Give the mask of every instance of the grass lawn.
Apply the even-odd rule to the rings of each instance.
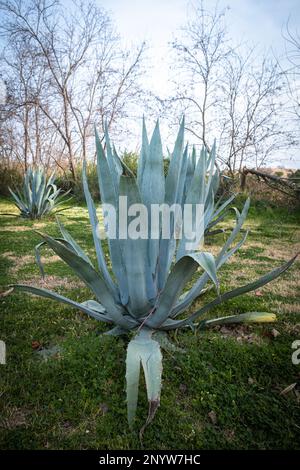
[[[279,279],[259,290],[228,302],[214,309],[209,315],[214,316],[254,311],[274,312],[279,316],[276,324],[216,329],[195,334],[190,331],[172,332],[171,337],[185,352],[164,353],[163,387],[160,407],[153,423],[144,434],[144,449],[300,449],[300,424],[299,389],[280,394],[287,386],[300,380],[300,365],[292,365],[292,342],[300,337],[299,312],[299,261]],[[127,340],[123,337],[115,338],[102,335],[106,327],[73,309],[53,301],[20,293],[0,298],[0,339],[7,343],[7,365],[0,365],[0,449],[128,449],[141,448],[137,432],[129,432],[126,419],[125,386],[125,359]],[[89,291],[50,250],[44,251],[46,278],[42,282],[34,259],[33,248],[41,240],[35,230],[59,235],[54,218],[34,222],[2,215],[0,230],[0,289],[5,290],[7,285],[18,281],[51,288],[78,301],[90,299]],[[244,284],[281,264],[299,249],[299,214],[265,206],[251,208],[246,226],[252,230],[245,244],[220,272],[222,290]],[[92,239],[86,207],[78,206],[63,212],[61,218],[79,243],[94,258]],[[137,430],[142,426],[147,413],[145,390],[141,385],[137,422]],[[1,199],[0,213],[17,212],[10,200]],[[215,237],[209,247],[214,252],[224,239],[223,233]],[[213,294],[208,292],[205,301]]]

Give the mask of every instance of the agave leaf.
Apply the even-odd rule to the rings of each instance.
[[[84,313],[88,315],[97,320],[102,321],[107,323],[111,323],[113,321],[108,314],[100,314],[84,305],[80,303],[74,301],[53,291],[47,289],[41,288],[37,288],[32,286],[26,285],[17,284],[12,286],[15,290],[29,293],[54,300],[70,305],[80,310]]]
[[[216,286],[217,290],[219,289],[215,263],[213,256],[207,252],[203,252],[201,253],[192,253],[181,258],[174,266],[167,280],[165,287],[160,296],[155,310],[150,318],[146,322],[147,326],[151,328],[158,328],[170,315],[170,313],[183,288],[189,281],[200,265],[212,280]]]
[[[172,318],[174,318],[187,309],[196,298],[208,289],[204,289],[204,287],[208,281],[209,277],[205,271],[200,277],[194,284],[191,288],[172,310],[171,314]],[[222,258],[217,257],[216,264],[217,270],[243,245],[248,235],[249,231],[246,231],[244,235],[240,241],[230,250],[222,256]]]
[[[230,247],[233,242],[238,234],[247,216],[250,204],[250,198],[248,198],[245,203],[242,211],[240,215],[237,220],[236,224],[230,235],[224,245],[217,258],[217,263],[219,262]]]
[[[72,247],[74,251],[92,266],[94,266],[89,258],[70,234],[66,229],[64,225],[59,219],[60,218],[56,217],[56,221],[59,227],[61,233],[63,237]]]
[[[186,351],[176,345],[169,339],[168,334],[167,332],[157,330],[159,331],[155,331],[153,335],[153,339],[157,341],[159,344],[161,348],[170,353],[180,352],[181,353],[185,353]]]
[[[178,202],[178,195],[180,184],[180,177],[182,169],[183,160],[184,128],[185,122],[183,116],[170,162],[168,172],[165,183],[165,203],[169,205],[169,207]],[[161,239],[159,257],[160,259],[158,277],[158,286],[159,290],[162,290],[171,264],[176,245],[173,235],[175,226],[174,214],[171,214],[170,227],[171,235],[171,239]]]
[[[92,299],[90,300],[88,300],[81,303],[81,305],[85,306],[90,309],[99,313],[106,313],[106,311],[102,304]]]
[[[118,208],[118,198],[119,194],[116,193],[116,188],[113,182],[108,164],[103,151],[97,131],[95,129],[96,137],[97,161],[97,170],[100,190],[102,202],[109,204],[114,207],[117,214]],[[117,279],[120,292],[121,301],[123,305],[127,304],[129,298],[127,280],[124,261],[118,236],[116,239],[108,239],[109,248],[113,271]]]
[[[236,198],[236,194],[232,194],[222,205],[221,204],[218,208],[214,213],[212,217],[212,223],[218,216],[218,215],[222,213],[225,208],[227,208],[230,203]]]
[[[205,192],[205,174],[206,164],[205,157],[206,153],[202,149],[201,154],[196,167],[194,175],[192,179],[190,187],[187,194],[185,204],[204,204]],[[178,260],[187,253],[186,244],[192,242],[184,236],[182,236],[178,247],[176,259]],[[196,229],[196,222],[194,219],[192,229],[195,233]],[[197,235],[199,235],[199,228],[197,231]],[[201,233],[200,236],[201,239]]]
[[[108,127],[106,122],[105,125],[105,141],[106,145],[107,161],[111,177],[115,190],[116,194],[118,194],[119,180],[121,174],[119,165],[117,165],[115,158],[115,156],[112,151],[110,140],[108,132]]]
[[[140,189],[142,202],[146,205],[149,214],[148,225],[149,229],[148,236],[148,253],[146,253],[152,276],[154,277],[156,269],[159,252],[159,239],[153,239],[150,235],[150,222],[151,204],[161,204],[164,202],[165,194],[165,184],[163,158],[162,147],[159,125],[159,121],[157,121],[146,156],[146,150],[143,150],[143,172],[140,178]],[[149,294],[150,298],[155,297],[155,291],[151,285]],[[151,278],[149,278],[149,282],[151,283]]]
[[[34,219],[39,218],[51,211],[58,203],[58,201],[63,199],[67,193],[61,195],[61,191],[54,183],[55,176],[52,174],[47,183],[45,174],[39,169],[32,171],[30,168],[26,173],[24,177],[22,195],[21,192],[18,188],[15,193],[9,189],[14,198],[15,202],[21,213],[22,217]]]
[[[87,204],[89,213],[90,221],[92,228],[93,239],[97,257],[99,269],[103,276],[109,289],[113,292],[115,299],[119,299],[119,294],[114,283],[113,282],[107,267],[102,247],[99,231],[99,223],[97,215],[95,206],[90,193],[87,181],[86,170],[86,164],[84,161],[83,168],[83,172],[82,176],[83,180],[83,185],[85,197]],[[85,259],[90,263],[89,259]]]
[[[11,194],[15,200],[15,204],[19,209],[25,213],[27,212],[27,209],[25,205],[17,195],[16,193],[12,191],[10,187],[8,187],[9,190]]]
[[[115,327],[103,333],[104,335],[113,336],[120,336],[124,334],[128,334],[128,330],[124,329],[119,326],[115,326]]]
[[[222,317],[217,318],[213,319],[205,320],[199,323],[199,329],[204,329],[218,325],[234,324],[243,323],[265,323],[272,322],[276,321],[276,315],[272,313],[262,312],[249,312],[240,314]]]
[[[148,158],[149,152],[149,144],[144,116],[143,118],[142,139],[142,145],[140,154],[138,162],[137,175],[137,180],[140,191],[141,189],[142,182],[143,178],[143,175],[145,164]]]
[[[215,165],[216,151],[216,140],[215,140],[208,158],[207,161],[207,168],[209,168],[209,173],[208,180],[206,186],[206,192],[205,199],[207,200],[209,196],[209,195],[213,188],[213,183],[212,185],[214,174]]]
[[[246,285],[232,290],[220,295],[212,301],[201,308],[188,317],[187,319],[175,321],[171,326],[164,329],[172,329],[182,327],[189,324],[197,319],[197,318],[221,303],[228,300],[251,291],[255,290],[260,287],[266,284],[280,276],[284,272],[293,264],[296,259],[298,254],[281,266],[269,272],[263,276],[256,280]]]
[[[131,340],[127,347],[126,370],[127,394],[127,402],[128,424],[132,427],[136,412],[138,398],[138,394],[140,370],[142,364],[145,377],[148,401],[149,403],[149,412],[147,420],[143,429],[151,422],[160,403],[161,382],[162,370],[162,357],[159,343],[151,338],[151,331],[146,329],[142,329],[135,338]]]
[[[104,280],[95,270],[90,264],[74,252],[53,238],[46,235],[40,234],[47,243],[55,252],[59,256],[68,264],[92,291],[96,297],[104,306],[106,310],[114,321],[117,324],[125,328],[129,326],[128,322],[123,315],[125,312],[121,305],[117,304],[111,293],[107,288],[107,286]]]
[[[129,236],[125,239],[120,240],[120,244],[124,259],[125,269],[127,277],[127,282],[129,297],[128,310],[136,316],[140,316],[151,308],[148,298],[147,282],[150,279],[147,277],[148,263],[148,254],[147,249],[149,240],[140,238],[135,240]],[[132,207],[134,204],[141,203],[139,191],[135,179],[127,176],[120,176],[120,186],[119,190],[120,196],[126,196],[127,198],[128,207]],[[130,221],[131,217],[129,217],[129,225]]]

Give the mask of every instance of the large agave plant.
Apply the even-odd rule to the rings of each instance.
[[[226,292],[220,291],[217,272],[245,241],[248,233],[241,230],[249,208],[248,199],[241,212],[235,209],[236,217],[235,224],[223,247],[215,257],[206,250],[189,251],[184,237],[178,240],[174,235],[181,221],[171,219],[172,234],[170,238],[124,239],[119,236],[108,239],[111,267],[106,263],[101,240],[98,235],[98,216],[89,189],[84,165],[83,185],[91,223],[98,267],[94,266],[90,259],[59,221],[61,239],[55,239],[42,233],[43,240],[37,250],[37,258],[40,265],[39,250],[42,245],[47,245],[66,262],[91,290],[93,298],[82,303],[78,303],[55,292],[26,285],[15,285],[16,289],[59,301],[75,307],[91,317],[107,324],[111,327],[107,333],[113,335],[133,333],[127,349],[126,370],[128,421],[132,426],[137,406],[140,369],[144,370],[149,406],[147,424],[151,421],[160,402],[162,367],[161,345],[166,342],[165,336],[169,330],[188,327],[193,329],[210,327],[217,324],[275,320],[274,314],[251,312],[215,319],[204,319],[204,315],[211,309],[225,301],[258,288],[276,278],[292,265],[294,258],[251,283]],[[215,145],[209,154],[204,147],[198,156],[194,148],[190,156],[186,145],[184,148],[184,123],[182,120],[166,178],[164,174],[162,146],[158,122],[149,143],[144,123],[137,178],[124,166],[111,143],[106,129],[106,153],[103,149],[96,132],[97,163],[99,183],[102,203],[114,205],[118,213],[118,196],[127,196],[129,205],[142,202],[147,208],[152,204],[193,204],[200,203],[204,205],[203,224],[202,228],[204,239],[212,233],[212,227],[224,218],[234,197],[224,200],[215,201],[220,175],[215,163]],[[201,307],[189,314],[184,314],[195,300],[204,295],[207,290],[213,288],[217,291],[215,297],[207,303],[203,300]],[[191,281],[191,288],[183,293],[184,287]]]
[[[46,175],[42,169],[38,168],[39,169],[30,169],[25,173],[23,187],[14,191],[8,188],[14,199],[16,205],[20,211],[21,218],[38,219],[50,213],[53,209],[57,209],[64,200],[63,199],[69,191],[63,194],[60,189],[55,185],[55,174],[51,175],[48,180]]]

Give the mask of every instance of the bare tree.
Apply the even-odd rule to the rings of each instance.
[[[250,162],[258,167],[264,164],[272,153],[289,146],[292,138],[284,125],[284,94],[285,80],[277,61],[268,56],[255,55],[255,50],[242,45],[234,46],[228,34],[225,20],[226,10],[219,11],[217,3],[213,11],[207,11],[202,0],[191,10],[189,18],[180,38],[175,40],[172,45],[176,53],[173,68],[176,74],[177,91],[175,95],[168,100],[167,104],[174,115],[174,107],[186,113],[187,121],[186,128],[199,142],[209,148],[209,139],[216,137],[219,143],[220,152],[218,158],[232,174],[242,170],[243,165]]]
[[[219,88],[221,81],[220,71],[226,60],[232,51],[228,43],[227,33],[224,21],[225,10],[219,12],[217,7],[211,12],[204,8],[202,0],[197,6],[191,6],[190,16],[186,24],[181,31],[181,37],[173,41],[172,46],[176,53],[176,73],[180,72],[176,79],[177,87],[176,94],[168,101],[173,105],[178,103],[181,110],[187,114],[187,129],[208,148],[209,147],[207,135],[211,133],[215,112],[220,100]]]
[[[289,22],[289,20],[286,25],[286,30],[284,36],[286,47],[286,57],[288,61],[289,65],[285,71],[286,75],[288,79],[289,88],[289,92],[292,104],[292,114],[296,117],[297,121],[300,119],[300,36],[298,30],[292,31]]]
[[[60,138],[60,153],[66,157],[72,178],[76,181],[76,162],[79,157],[86,158],[93,125],[97,121],[102,125],[106,119],[109,127],[126,114],[126,109],[141,91],[137,83],[144,49],[144,43],[136,51],[128,52],[121,49],[119,39],[106,12],[91,2],[73,3],[72,14],[57,1],[43,0],[33,0],[25,3],[20,0],[0,1],[0,9],[4,15],[0,26],[2,35],[10,46],[4,50],[3,60],[9,77],[12,67],[16,67],[17,83],[24,85],[16,94],[17,108],[22,108],[24,133],[24,159],[28,160],[28,139],[29,118],[32,114],[34,127],[30,122],[30,128],[36,130],[31,139],[34,143],[35,159],[39,160],[41,152],[40,130],[41,122],[45,119]],[[28,60],[26,69],[30,76],[25,87],[21,71],[22,67],[20,57],[16,57],[18,44],[22,45],[22,55],[33,61],[33,67],[29,67]]]

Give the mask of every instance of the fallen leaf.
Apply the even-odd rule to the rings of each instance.
[[[297,383],[297,382],[290,385],[280,392],[280,395],[284,395],[291,391],[296,387]]]
[[[42,345],[41,344],[39,341],[32,341],[31,345],[32,347],[32,349],[36,350],[40,349]]]
[[[7,291],[1,292],[0,293],[0,298],[3,298],[7,296],[12,292],[13,292],[14,289],[12,288],[8,289]]]
[[[274,328],[271,330],[271,335],[275,338],[280,335],[279,331]]]
[[[217,421],[217,417],[215,412],[212,409],[208,414],[208,416],[210,419],[212,423],[212,424],[216,425]]]

